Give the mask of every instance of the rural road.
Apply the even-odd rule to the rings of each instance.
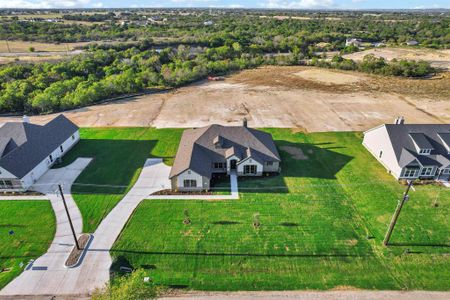
[[[288,300],[292,299],[305,300],[446,300],[450,299],[450,292],[413,291],[404,292],[402,291],[372,291],[363,290],[359,291],[272,291],[232,292],[194,292],[171,296],[162,297],[161,300],[248,300],[275,300],[284,299]]]
[[[101,223],[93,235],[93,239],[80,266],[75,268],[66,268],[64,264],[74,244],[73,239],[61,200],[53,192],[56,188],[55,182],[63,181],[66,192],[81,172],[91,160],[79,158],[72,164],[64,168],[50,170],[41,178],[35,186],[37,190],[45,192],[50,199],[57,218],[57,230],[54,240],[47,253],[36,260],[32,268],[24,272],[0,291],[0,296],[14,296],[75,295],[85,295],[98,288],[102,288],[109,280],[110,268],[112,261],[109,251],[137,205],[150,194],[156,191],[170,187],[169,174],[170,168],[163,163],[161,159],[148,159],[136,183],[124,197]],[[73,219],[75,230],[79,235],[82,231],[82,219],[81,214],[71,196],[66,194],[68,205]]]

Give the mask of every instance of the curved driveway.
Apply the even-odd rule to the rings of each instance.
[[[81,214],[70,193],[71,186],[75,180],[91,161],[91,158],[79,158],[69,166],[57,169],[49,169],[30,189],[44,193],[50,201],[55,214],[57,223],[55,236],[47,252],[33,263],[28,266],[25,271],[3,289],[0,291],[0,295],[29,295],[38,294],[44,290],[52,294],[50,290],[55,279],[62,280],[68,270],[64,265],[66,260],[74,245],[74,241],[63,204],[62,200],[57,191],[58,184],[62,184],[66,200],[71,216],[76,234],[82,233],[82,219]]]
[[[61,199],[54,194],[58,183],[62,181],[67,193],[75,179],[89,163],[91,159],[83,159],[79,158],[69,167],[48,171],[33,188],[47,194],[50,199],[57,218],[57,232],[54,240],[48,252],[36,260],[32,267],[26,270],[0,292],[0,296],[76,295],[84,295],[104,286],[109,280],[109,271],[112,261],[109,251],[137,205],[150,194],[156,191],[170,187],[169,174],[170,168],[163,163],[161,159],[148,159],[136,183],[127,194],[116,206],[101,223],[93,235],[93,239],[80,266],[72,269],[66,268],[64,264],[74,244]],[[65,194],[76,232],[80,234],[82,230],[82,220],[81,215],[70,194]]]

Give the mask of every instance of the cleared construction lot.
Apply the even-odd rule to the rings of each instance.
[[[408,123],[450,123],[450,73],[442,73],[430,79],[409,79],[375,76],[354,72],[348,72],[305,67],[264,67],[253,70],[247,70],[231,76],[220,82],[202,82],[167,92],[148,95],[69,111],[65,114],[81,127],[126,126],[181,127],[198,127],[212,123],[229,124],[240,124],[243,117],[247,118],[252,127],[288,127],[310,132],[364,130],[380,124],[393,121],[397,115],[404,115]],[[44,123],[53,118],[53,115],[31,117],[32,122]],[[1,117],[0,122],[21,118]]]

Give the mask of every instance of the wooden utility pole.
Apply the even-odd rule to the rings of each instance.
[[[7,39],[5,40],[8,51],[8,53],[12,53],[11,52],[8,40]]]
[[[62,188],[60,184],[58,186],[60,194],[62,198],[63,202],[66,212],[70,226],[72,231],[73,237],[75,241],[76,246],[78,250],[81,250],[80,246],[79,246],[77,238],[73,225],[68,209],[67,205],[62,189]]]
[[[400,200],[398,204],[389,226],[388,231],[383,242],[384,246],[388,246],[389,241],[391,237],[392,233],[397,221],[402,208],[405,203],[409,200],[409,196],[408,194],[412,186],[412,180],[408,182],[408,185],[406,190],[401,201]]]

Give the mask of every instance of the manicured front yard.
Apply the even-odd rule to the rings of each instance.
[[[122,198],[135,182],[138,177],[146,159],[150,157],[162,157],[167,164],[171,164],[177,149],[182,130],[168,129],[157,130],[152,128],[84,128],[80,130],[81,140],[64,158],[63,164],[56,167],[69,164],[79,157],[91,157],[95,160],[86,168],[76,181],[72,188],[72,192],[83,217],[83,232],[94,232],[101,221]]]
[[[381,245],[387,226],[405,187],[397,183],[361,145],[361,135],[357,133],[319,133],[311,134],[293,133],[288,129],[268,129],[273,135],[280,150],[287,146],[301,148],[309,160],[297,160],[284,150],[279,151],[283,159],[281,176],[239,180],[241,199],[232,201],[145,201],[140,205],[116,243],[112,254],[116,259],[115,268],[122,265],[145,268],[155,282],[171,286],[205,290],[260,290],[349,288],[449,290],[448,280],[450,273],[450,230],[449,222],[450,190],[435,186],[417,186],[401,215],[391,241],[392,247],[386,248]],[[172,136],[160,134],[158,144],[173,143]],[[185,208],[189,213],[192,225],[183,225]],[[260,227],[254,228],[255,215],[259,215]],[[175,146],[167,154],[174,155]]]
[[[46,252],[55,234],[55,217],[49,201],[0,201],[0,290],[9,282],[23,271],[30,259],[35,259]],[[10,271],[1,272],[3,269],[10,269]]]

